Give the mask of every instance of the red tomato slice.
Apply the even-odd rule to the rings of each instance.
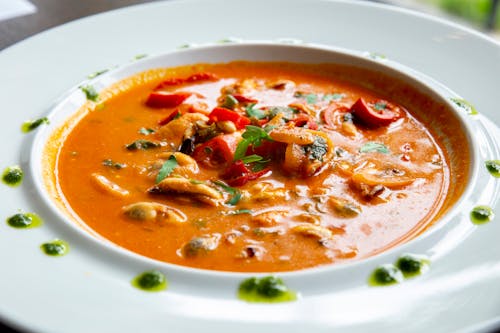
[[[182,103],[189,97],[193,94],[189,92],[183,92],[173,93],[158,91],[156,92],[151,92],[146,102],[146,105],[153,108],[170,108],[179,106]]]
[[[367,104],[362,98],[360,98],[351,106],[350,111],[355,117],[357,119],[367,126],[373,127],[386,126],[398,119],[400,115],[397,107],[384,101],[379,101],[376,103]],[[377,109],[376,104],[383,103],[383,108]]]
[[[237,129],[243,129],[247,125],[251,123],[250,119],[246,117],[241,115],[237,112],[232,110],[221,107],[215,107],[212,111],[208,116],[211,122],[224,121],[230,121],[234,123]]]
[[[194,74],[186,78],[170,78],[165,80],[158,85],[155,89],[155,90],[170,86],[180,85],[185,83],[189,83],[198,81],[213,80],[218,80],[217,76],[211,73],[203,72],[195,74]]]
[[[204,143],[197,146],[193,152],[192,157],[197,161],[211,167],[217,167],[222,164],[224,164],[233,160],[236,148],[241,138],[232,134],[226,134],[217,136]]]

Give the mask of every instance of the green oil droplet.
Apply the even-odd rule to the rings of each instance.
[[[422,274],[429,269],[430,261],[426,256],[413,254],[405,254],[400,256],[396,262],[395,266],[402,272],[405,278],[409,278],[417,276]]]
[[[404,280],[404,276],[400,269],[395,266],[391,264],[386,264],[376,268],[372,273],[369,278],[369,284],[373,286],[386,286],[396,284],[401,282]]]
[[[500,176],[500,160],[489,160],[485,162],[485,165],[490,174],[497,178],[499,178]]]
[[[142,273],[135,277],[132,281],[132,285],[137,288],[145,291],[154,292],[162,291],[167,289],[167,282],[166,278],[164,274],[158,271],[154,270],[149,270],[151,271],[146,271]]]
[[[470,214],[471,221],[475,224],[482,224],[486,223],[490,221],[494,218],[494,213],[492,209],[488,206],[482,205],[481,206],[477,206],[473,208]]]
[[[268,276],[266,277],[258,278],[254,277],[244,280],[240,285],[238,291],[238,298],[248,302],[265,302],[270,303],[295,301],[297,298],[296,292],[292,291],[284,284],[283,280],[274,276]]]
[[[18,213],[6,219],[8,225],[14,228],[22,229],[39,227],[43,222],[41,218],[37,215],[33,213]]]
[[[39,127],[40,125],[44,124],[48,124],[50,123],[47,117],[43,117],[33,121],[29,120],[23,123],[21,127],[21,131],[24,133],[27,133],[32,131]]]
[[[66,242],[62,240],[57,239],[50,242],[44,243],[40,246],[41,250],[46,254],[50,256],[62,256],[67,254],[69,250],[69,244]]]
[[[7,167],[4,171],[2,177],[3,182],[7,185],[12,186],[10,187],[15,187],[19,186],[22,182],[24,175],[23,171],[22,170],[19,166],[10,166],[12,167]]]

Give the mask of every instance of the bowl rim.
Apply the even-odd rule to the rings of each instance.
[[[450,223],[453,218],[460,214],[460,206],[468,206],[467,202],[477,181],[480,159],[478,144],[472,134],[474,130],[468,119],[469,115],[465,114],[459,107],[451,102],[449,98],[460,98],[462,97],[427,75],[384,57],[374,57],[371,53],[352,50],[329,45],[296,43],[278,43],[274,41],[238,41],[224,44],[202,44],[187,48],[150,56],[116,67],[94,78],[80,82],[57,99],[50,108],[47,116],[50,121],[49,125],[37,130],[32,142],[29,160],[30,171],[36,190],[43,202],[65,225],[70,225],[71,229],[94,245],[99,246],[106,250],[149,267],[155,267],[171,275],[188,276],[195,275],[205,278],[221,279],[231,281],[250,276],[278,275],[290,281],[309,280],[315,277],[333,277],[337,275],[349,277],[354,270],[363,276],[363,282],[368,279],[368,273],[381,263],[393,262],[397,253],[424,252],[432,259],[441,257],[446,251],[434,251],[435,243],[439,243],[447,232],[454,226],[460,229],[461,236],[465,237],[476,228],[470,223]],[[388,76],[394,75],[406,82],[411,81],[430,93],[452,111],[464,129],[468,142],[470,155],[468,180],[462,194],[438,220],[418,235],[403,243],[371,256],[352,261],[282,272],[237,272],[197,268],[179,265],[161,261],[144,256],[122,247],[97,234],[81,227],[57,206],[47,190],[42,171],[42,153],[53,131],[62,125],[76,112],[81,108],[86,101],[79,87],[90,84],[99,91],[118,81],[152,68],[151,63],[164,61],[170,57],[188,58],[191,54],[210,51],[223,52],[233,52],[251,48],[268,48],[284,50],[300,50],[310,52],[326,52],[330,54],[343,57],[372,66],[374,70],[383,69]],[[68,113],[60,110],[68,103],[75,106],[74,110]],[[417,246],[422,242],[433,243],[433,246]],[[63,121],[56,117],[61,113],[66,114]],[[193,64],[201,61],[192,62],[183,60],[184,64]],[[289,61],[285,59],[277,59],[273,61]],[[176,67],[170,64],[162,67]],[[420,251],[413,251],[422,248],[428,249]],[[452,249],[456,245],[447,247]]]

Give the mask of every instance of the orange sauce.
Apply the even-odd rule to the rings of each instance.
[[[68,136],[56,138],[63,143],[55,150],[47,150],[53,157],[49,166],[57,170],[56,181],[60,198],[90,229],[119,246],[142,255],[173,264],[214,270],[258,272],[289,271],[361,259],[375,254],[415,237],[437,220],[460,196],[469,173],[467,145],[459,123],[447,109],[404,84],[375,73],[329,65],[309,65],[282,63],[233,62],[225,64],[187,66],[146,76],[107,96],[98,107],[86,105],[89,111],[67,130]],[[173,151],[179,151],[179,145],[172,145],[162,128],[171,124],[159,125],[160,121],[176,110],[183,114],[198,110],[207,116],[213,108],[224,103],[224,95],[230,93],[256,99],[254,108],[266,111],[272,106],[293,107],[292,118],[305,113],[330,140],[325,147],[332,156],[322,155],[315,161],[310,155],[297,170],[286,168],[284,152],[273,152],[272,160],[263,165],[269,172],[240,186],[231,186],[242,195],[235,205],[228,204],[231,194],[213,182],[227,180],[222,177],[233,161],[224,161],[214,168],[198,161],[199,171],[178,175],[174,169],[169,177],[188,179],[193,183],[206,184],[222,194],[223,200],[199,200],[200,194],[171,191],[153,194],[148,190],[156,186],[159,170]],[[345,116],[358,98],[368,101],[385,101],[397,106],[398,118],[386,126],[371,126]],[[158,84],[169,78],[185,78],[200,72],[213,74],[217,78],[164,86],[158,90],[169,93],[184,92],[194,93],[177,107],[151,108],[145,102]],[[182,221],[171,221],[159,212],[152,218],[127,214],[127,207],[139,202],[158,203],[180,214]],[[159,143],[159,148],[129,150],[125,146],[139,139]],[[217,123],[216,135],[241,135],[246,128],[238,129],[237,134]],[[232,110],[249,119],[246,109],[251,103],[238,102]],[[381,184],[366,184],[363,173],[376,174]],[[321,167],[304,174],[302,165],[317,162]],[[390,179],[402,180],[405,176],[409,181],[404,184],[390,184]],[[439,113],[442,119],[432,120],[429,111]],[[297,145],[301,155],[308,151],[305,145]],[[255,126],[264,128],[265,124],[251,118]],[[325,111],[334,107],[327,122]],[[192,239],[204,240],[193,247]],[[198,146],[206,142],[204,138],[193,145]],[[253,161],[247,168],[257,167]]]

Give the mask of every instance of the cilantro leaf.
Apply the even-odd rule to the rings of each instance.
[[[156,178],[156,183],[160,182],[172,173],[172,172],[178,165],[178,163],[173,153],[164,163],[161,168]]]
[[[255,107],[256,103],[252,103],[246,107],[246,113],[249,117],[253,117],[260,120],[261,119],[263,119],[267,117],[267,113],[263,110],[256,108]]]
[[[226,204],[233,205],[233,206],[237,204],[241,198],[241,192],[237,189],[229,186],[224,183],[225,182],[219,181],[215,181],[214,183],[230,194],[231,196],[226,203]]]
[[[391,152],[390,151],[384,144],[376,142],[368,142],[362,146],[359,151],[362,153],[377,152],[379,152],[384,154],[388,154]]]

